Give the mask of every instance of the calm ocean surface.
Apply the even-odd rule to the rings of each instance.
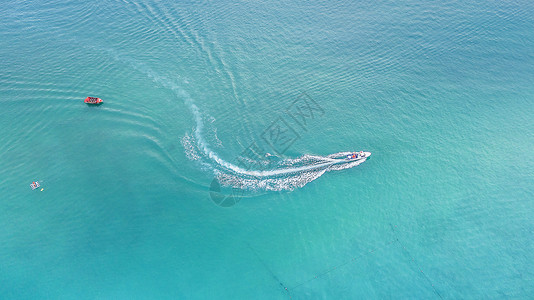
[[[155,1],[5,1],[0,7],[0,299],[360,299],[409,298],[432,299],[532,299],[534,291],[534,5],[532,1],[440,2],[298,2],[230,1],[196,2]],[[333,164],[331,158],[362,149],[373,153],[366,162]],[[91,108],[82,102],[86,96],[100,96],[106,103]],[[39,179],[43,190],[30,190],[29,183]]]

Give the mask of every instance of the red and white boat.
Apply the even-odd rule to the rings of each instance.
[[[99,98],[95,97],[87,97],[84,101],[84,103],[92,105],[98,105],[103,103],[103,100]]]

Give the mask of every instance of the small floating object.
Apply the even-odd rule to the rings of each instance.
[[[103,103],[103,100],[99,98],[95,97],[88,97],[84,100],[84,104],[85,103],[89,105],[99,105]]]
[[[30,186],[32,190],[34,190],[38,188],[39,186],[40,188],[40,185],[38,181],[35,181],[31,183]]]
[[[44,188],[41,188],[41,191],[44,191]]]

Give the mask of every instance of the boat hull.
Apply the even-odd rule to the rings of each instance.
[[[345,160],[348,161],[353,161],[364,160],[368,159],[371,155],[371,152],[363,152],[363,154],[357,155],[359,156],[353,158],[351,157],[346,157]]]
[[[99,98],[93,97],[88,97],[83,101],[88,105],[101,105],[103,102],[103,100]]]

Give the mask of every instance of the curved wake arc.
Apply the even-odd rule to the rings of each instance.
[[[145,74],[155,82],[160,85],[173,91],[177,98],[181,98],[192,114],[195,122],[193,136],[185,135],[182,141],[186,154],[190,159],[200,161],[203,166],[212,170],[222,184],[242,189],[288,190],[303,186],[321,176],[327,171],[351,168],[365,162],[372,153],[366,152],[365,156],[358,159],[346,160],[345,156],[353,152],[340,152],[325,156],[317,156],[307,155],[294,159],[283,159],[276,165],[268,170],[250,170],[242,168],[223,159],[214,151],[210,147],[204,138],[204,124],[202,120],[202,114],[190,95],[173,80],[159,75],[144,64],[121,56],[113,51],[109,51],[115,59],[128,63],[135,69]]]

